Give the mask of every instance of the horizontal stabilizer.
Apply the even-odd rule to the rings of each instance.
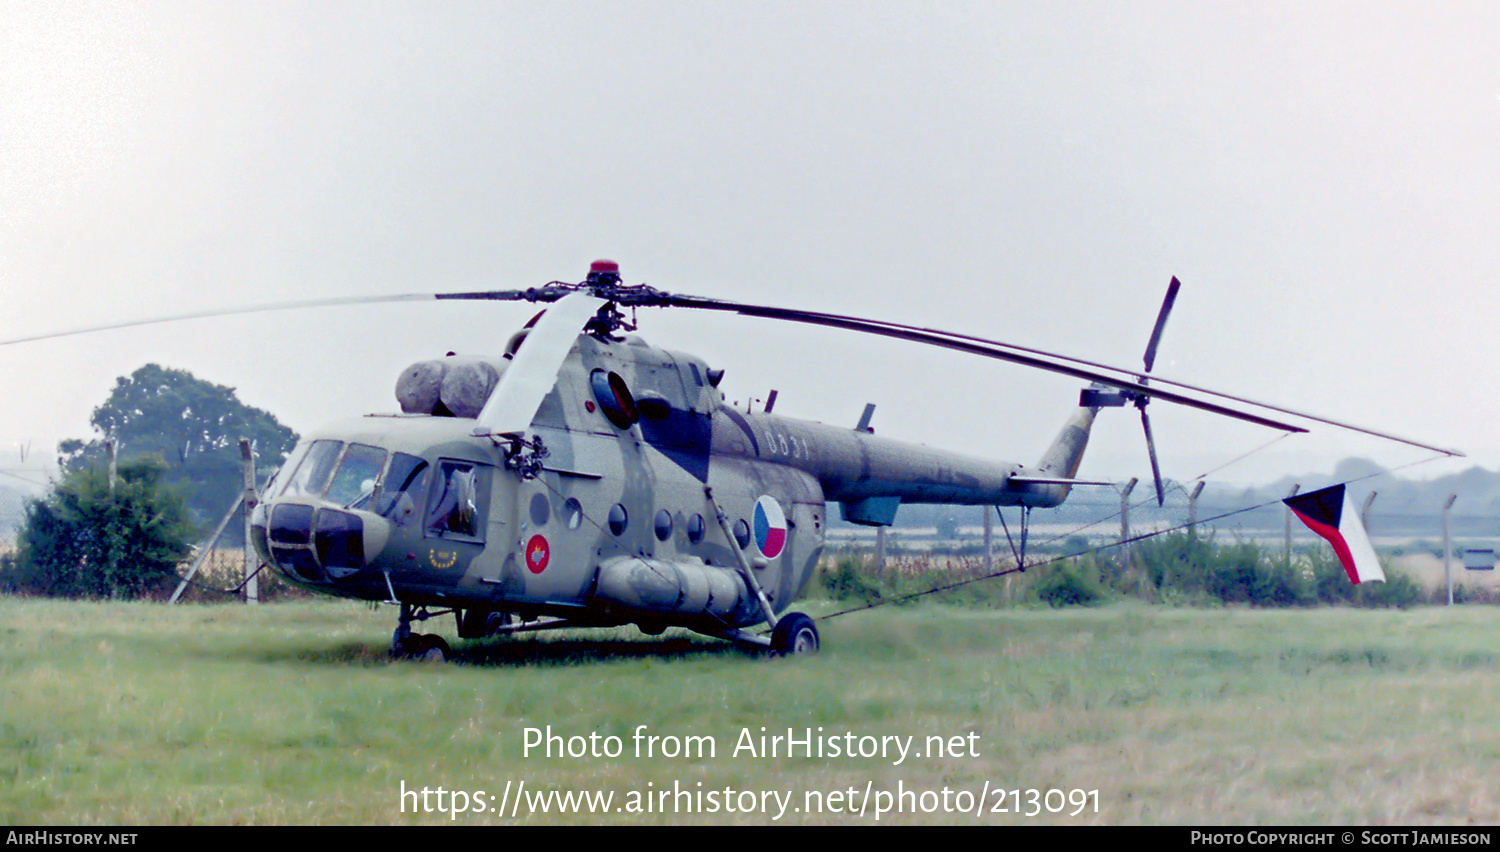
[[[1068,478],[1048,477],[1017,475],[1013,475],[1008,478],[1008,482],[1015,485],[1069,485],[1112,486],[1117,483],[1107,481],[1085,480]]]
[[[844,501],[840,503],[842,517],[847,522],[869,526],[889,526],[893,524],[901,500],[900,496],[879,496],[850,501]]]

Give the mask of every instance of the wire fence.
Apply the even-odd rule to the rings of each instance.
[[[209,552],[196,572],[185,584],[178,602],[220,603],[245,599],[244,587],[247,575],[247,555],[243,547],[221,547]],[[309,593],[284,581],[276,571],[264,569],[255,574],[256,595],[259,601],[266,602],[310,597]],[[178,579],[171,582],[171,587],[152,596],[166,600],[188,574],[191,565],[199,557],[197,552],[177,568]],[[258,571],[258,560],[253,553],[249,555],[251,572]]]
[[[1500,571],[1464,571],[1464,550],[1472,547],[1500,549],[1500,505],[1492,515],[1487,493],[1460,496],[1459,511],[1449,513],[1451,568],[1443,564],[1441,513],[1424,506],[1382,512],[1378,500],[1368,518],[1369,533],[1383,557],[1396,557],[1428,587],[1453,582],[1491,589],[1500,596]],[[967,577],[1011,558],[1012,544],[995,525],[991,559],[985,560],[979,506],[955,509],[950,527],[896,527],[886,530],[886,551],[871,562],[876,572],[939,574]],[[1067,513],[1051,518],[1038,514],[1032,527],[1031,553],[1065,553],[1103,544],[1120,536],[1120,502],[1080,496],[1066,505]],[[1300,550],[1324,545],[1300,523],[1285,523],[1286,511],[1278,501],[1245,509],[1205,499],[1196,508],[1205,519],[1237,511],[1233,522],[1205,523],[1205,532],[1227,542],[1250,540],[1276,546],[1289,534],[1291,547]],[[179,599],[187,601],[224,602],[243,598],[247,556],[243,546],[221,541],[190,581]],[[1184,501],[1169,499],[1166,509],[1157,509],[1152,495],[1135,500],[1130,508],[1133,534],[1179,525],[1188,512]],[[28,499],[8,489],[0,489],[0,556],[13,553],[26,518]],[[824,559],[833,563],[842,555],[875,549],[873,528],[830,525]],[[260,600],[269,601],[308,596],[271,570],[260,570],[256,577]],[[196,553],[178,567],[178,578],[186,576]],[[172,579],[160,596],[165,601],[180,582]],[[1480,510],[1461,511],[1465,502]],[[257,561],[252,553],[248,558],[254,571]]]
[[[244,590],[247,559],[253,572],[259,565],[254,553],[248,554],[235,535],[227,535],[211,551],[184,587],[178,600],[186,602],[222,603],[245,599]],[[7,489],[0,489],[0,557],[12,557],[17,552],[19,536],[26,523],[28,497]],[[260,601],[269,601],[307,597],[308,593],[284,581],[274,570],[260,570],[256,575],[257,596]],[[177,574],[145,597],[167,601],[190,570],[206,542],[199,542],[192,552],[176,569]]]
[[[26,509],[26,500],[14,492],[0,491],[0,551],[8,551],[14,549],[18,533],[25,523]]]

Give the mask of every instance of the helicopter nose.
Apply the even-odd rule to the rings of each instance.
[[[352,576],[368,565],[383,549],[390,535],[389,521],[371,513],[297,501],[276,501],[266,506],[252,518],[252,539],[261,558],[295,579],[310,583],[328,583]]]

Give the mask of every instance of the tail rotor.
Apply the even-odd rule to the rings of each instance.
[[[1147,409],[1152,395],[1139,389],[1121,388],[1107,391],[1108,383],[1097,383],[1084,390],[1080,398],[1080,404],[1086,407],[1121,406],[1132,404],[1138,408],[1145,437],[1159,506],[1164,505],[1164,488],[1154,442],[1154,437]],[[1181,285],[1174,275],[1169,285],[1144,355],[1142,373],[1136,374],[1137,384],[1143,390],[1149,383],[1149,375],[1154,366],[1157,351],[1167,319],[1171,311]]]
[[[1175,302],[1180,286],[1179,280],[1174,275],[1170,282],[1144,355],[1144,372],[1138,376],[1141,385],[1147,385],[1166,322]],[[1150,400],[1149,396],[1137,396],[1134,400],[1135,406],[1139,409],[1153,475],[1154,484],[1159,506],[1164,505],[1164,489],[1152,431],[1146,407]]]

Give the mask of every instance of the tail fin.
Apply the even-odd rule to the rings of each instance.
[[[1099,409],[1089,392],[1108,388],[1095,382],[1082,397],[1080,406],[1069,418],[1033,469],[1022,471],[1011,477],[1013,487],[1022,487],[1034,495],[1033,500],[1026,501],[1028,505],[1055,506],[1065,501],[1069,494],[1086,449],[1094,419]]]
[[[1038,462],[1036,469],[1040,475],[1071,479],[1075,477],[1087,446],[1092,425],[1100,406],[1087,404],[1092,401],[1086,393],[1084,403],[1069,418]],[[1096,383],[1090,386],[1089,390],[1109,389],[1106,385]]]

